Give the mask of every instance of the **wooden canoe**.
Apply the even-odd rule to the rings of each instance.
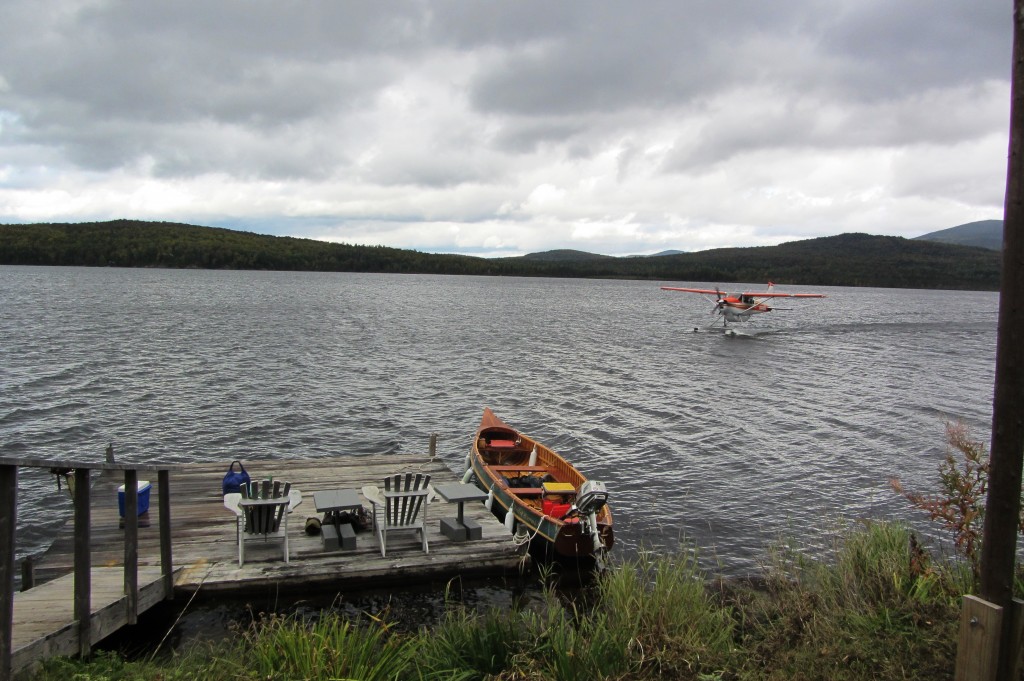
[[[606,503],[597,503],[600,507],[592,513],[582,512],[576,505],[578,500],[585,509],[592,508],[593,489],[603,490],[603,484],[595,481],[588,482],[586,477],[556,452],[502,422],[489,408],[485,408],[472,448],[469,460],[477,485],[489,494],[488,502],[493,513],[511,529],[513,524],[507,516],[510,509],[513,514],[515,527],[524,527],[531,537],[531,544],[535,547],[540,543],[561,557],[582,558],[594,556],[597,552],[611,549],[614,539],[611,510]],[[595,542],[594,523],[599,541]]]

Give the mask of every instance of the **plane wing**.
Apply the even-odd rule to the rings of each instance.
[[[688,288],[671,287],[663,286],[661,290],[674,291],[696,293],[700,294],[721,296],[728,295],[724,292],[719,290]]]
[[[745,296],[749,296],[759,298],[825,298],[826,294],[802,293],[783,293],[749,292],[745,292],[738,295]]]

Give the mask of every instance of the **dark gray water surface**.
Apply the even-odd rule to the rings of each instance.
[[[994,293],[846,288],[820,289],[830,296],[738,326],[748,338],[691,331],[709,322],[712,300],[659,290],[660,282],[358,274],[0,267],[0,455],[101,460],[108,441],[122,460],[188,462],[426,452],[430,432],[439,433],[439,454],[459,474],[484,405],[564,455],[612,490],[618,552],[669,548],[691,541],[727,575],[756,569],[767,545],[781,535],[798,538],[810,547],[825,544],[840,518],[902,518],[927,526],[888,486],[894,475],[913,488],[933,491],[944,450],[944,419],[962,419],[987,442],[991,416],[998,295]],[[70,512],[70,505],[46,474],[24,470],[20,483],[18,556],[45,549]],[[761,289],[762,283],[726,288]]]

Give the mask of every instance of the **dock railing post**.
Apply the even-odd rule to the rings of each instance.
[[[74,520],[74,617],[76,621],[79,644],[79,656],[84,659],[91,655],[91,573],[90,540],[90,472],[88,468],[75,468]]]
[[[125,487],[124,498],[124,592],[126,600],[126,620],[129,625],[137,624],[138,606],[138,514],[137,510],[138,488],[138,472],[134,469],[125,469],[124,474]]]
[[[170,601],[173,597],[173,570],[171,536],[170,498],[169,479],[169,471],[164,469],[158,471],[159,532],[160,536],[161,567],[163,582],[164,598]]]
[[[14,564],[17,498],[17,465],[2,465],[0,469],[0,678],[11,678],[13,649]]]

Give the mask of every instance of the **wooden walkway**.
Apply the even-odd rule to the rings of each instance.
[[[400,533],[389,538],[386,558],[382,558],[372,531],[357,533],[356,549],[324,551],[321,538],[304,533],[305,518],[317,515],[312,498],[315,491],[379,485],[388,474],[410,471],[431,474],[433,485],[459,481],[440,460],[430,460],[424,455],[381,455],[305,460],[244,462],[253,480],[267,478],[290,482],[304,497],[289,519],[290,563],[282,561],[280,542],[247,542],[245,566],[238,568],[235,516],[223,506],[221,483],[228,461],[211,464],[184,464],[170,476],[173,557],[176,593],[189,594],[199,589],[201,597],[275,589],[279,593],[315,590],[345,592],[371,586],[445,580],[455,576],[516,574],[524,562],[505,527],[479,503],[466,503],[465,515],[483,525],[483,539],[454,543],[440,532],[440,518],[456,516],[456,506],[436,500],[427,507],[429,552],[424,554],[414,533]],[[116,486],[122,482],[116,477],[101,477],[92,485],[92,565],[117,565],[123,562],[123,531],[119,529]],[[65,531],[36,564],[37,582],[71,572],[74,538]],[[149,528],[143,517],[138,538],[140,575],[143,567],[159,568],[160,556],[156,516],[158,491],[153,485]]]
[[[77,655],[79,651],[79,641],[73,610],[73,575],[69,574],[14,596],[14,627],[12,668],[16,671],[31,668],[35,662],[48,657]],[[94,644],[129,623],[124,588],[124,573],[122,567],[101,567],[91,569],[91,603],[92,619],[90,644]],[[143,612],[164,599],[161,567],[139,568],[138,610]]]

